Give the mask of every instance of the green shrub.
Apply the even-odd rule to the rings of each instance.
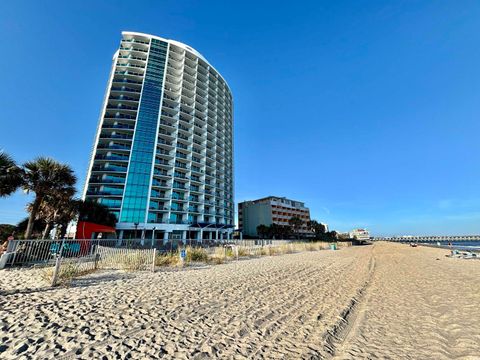
[[[202,248],[194,248],[188,247],[186,250],[186,262],[208,262],[208,254],[206,250]]]
[[[235,257],[235,255],[234,251],[232,247],[229,247],[224,250],[225,255],[227,258],[231,258]]]

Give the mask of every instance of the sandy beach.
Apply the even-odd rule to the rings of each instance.
[[[40,270],[0,270],[0,358],[53,358],[57,359],[96,358],[149,358],[202,359],[219,358],[236,359],[279,358],[292,359],[353,358],[468,359],[480,358],[480,261],[445,258],[446,250],[422,247],[414,248],[397,244],[377,243],[373,246],[353,247],[335,251],[307,252],[239,261],[221,265],[151,272],[98,272],[74,281],[70,287],[50,288],[40,280]]]

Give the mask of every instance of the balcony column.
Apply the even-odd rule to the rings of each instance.
[[[163,235],[163,243],[164,245],[168,242],[169,238],[169,234],[166,230]]]

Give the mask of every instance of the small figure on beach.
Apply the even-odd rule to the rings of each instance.
[[[14,240],[15,232],[14,232],[9,236],[8,236],[6,240],[1,243],[0,248],[0,255],[7,251],[9,241]]]
[[[8,240],[5,241],[4,240],[2,244],[1,242],[0,249],[0,255],[1,255],[5,252],[6,252],[8,244]]]

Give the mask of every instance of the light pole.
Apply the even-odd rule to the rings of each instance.
[[[152,230],[152,249],[154,245],[155,236],[155,233],[156,227],[153,227]]]
[[[137,239],[137,230],[139,223],[137,222],[134,223],[135,231],[135,239]]]

